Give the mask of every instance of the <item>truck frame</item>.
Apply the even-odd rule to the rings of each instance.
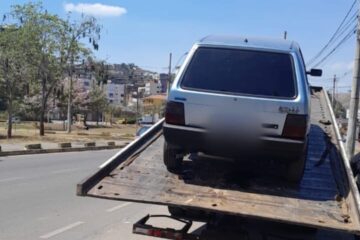
[[[77,195],[117,200],[163,205],[189,213],[201,213],[199,218],[210,226],[200,234],[189,233],[192,221],[197,219],[192,214],[188,217],[180,216],[147,215],[133,226],[134,233],[171,239],[210,239],[226,227],[227,232],[235,232],[238,240],[243,233],[250,239],[251,229],[257,229],[253,232],[260,231],[260,226],[281,226],[279,227],[270,227],[271,231],[297,228],[286,233],[284,238],[277,237],[282,234],[266,232],[262,239],[306,239],[310,238],[315,239],[353,239],[360,235],[360,207],[359,192],[352,174],[351,168],[327,93],[320,87],[311,87],[311,106],[312,110],[306,166],[304,177],[299,185],[292,185],[281,180],[272,169],[273,164],[272,160],[262,160],[260,165],[248,166],[257,170],[256,175],[248,174],[248,168],[234,168],[234,164],[223,160],[213,159],[201,154],[191,154],[180,172],[172,173],[168,171],[163,163],[162,148],[163,144],[162,127],[163,119],[148,130],[145,134],[128,145],[100,166],[98,170],[77,185]],[[148,224],[149,218],[168,217],[176,219],[184,224],[183,229],[161,228]],[[303,238],[304,233],[309,235]],[[278,236],[273,238],[268,236]]]

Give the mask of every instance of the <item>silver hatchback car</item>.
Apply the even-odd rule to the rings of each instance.
[[[165,139],[164,150],[164,162],[169,170],[175,170],[181,167],[184,154],[196,152],[203,152],[210,155],[227,156],[236,156],[256,155],[260,154],[285,159],[288,167],[286,178],[297,183],[302,177],[304,170],[306,157],[307,135],[309,131],[310,95],[307,74],[315,76],[321,76],[321,70],[313,69],[307,73],[299,45],[294,41],[255,38],[218,36],[210,36],[201,40],[193,46],[178,73],[169,93],[165,114],[165,121],[163,129]]]

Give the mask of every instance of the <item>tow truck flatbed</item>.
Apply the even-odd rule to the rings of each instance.
[[[263,170],[271,171],[271,164],[258,167],[258,175],[247,175],[248,169],[235,168],[233,163],[210,159],[206,156],[196,155],[191,155],[192,161],[185,161],[182,173],[170,173],[163,164],[162,151],[163,142],[162,129],[163,120],[159,122],[150,129],[141,137],[130,144],[106,162],[93,174],[77,185],[77,195],[109,199],[171,206],[242,217],[303,226],[319,229],[331,230],[360,235],[360,220],[359,193],[354,180],[327,94],[319,87],[312,87],[311,105],[312,111],[307,162],[304,177],[299,185],[295,186],[285,182],[275,176],[265,177],[270,174],[261,174]]]

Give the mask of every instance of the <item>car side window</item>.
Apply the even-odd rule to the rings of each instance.
[[[300,48],[299,47],[300,57],[304,67],[305,73],[306,71],[306,66],[302,52]],[[306,83],[309,85],[308,78],[307,79],[307,74],[305,74]]]

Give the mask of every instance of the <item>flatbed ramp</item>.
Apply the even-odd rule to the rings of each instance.
[[[275,176],[266,177],[271,173],[271,160],[265,160],[262,165],[255,167],[255,174],[248,174],[251,164],[237,164],[216,159],[209,159],[205,156],[193,155],[188,157],[193,161],[185,161],[183,170],[176,174],[168,172],[163,162],[162,155],[163,138],[162,134],[162,122],[158,123],[142,137],[132,143],[108,161],[95,173],[79,184],[77,191],[78,195],[137,202],[189,208],[225,214],[286,223],[324,229],[348,232],[354,234],[360,234],[358,191],[354,185],[349,166],[345,161],[342,146],[339,140],[337,127],[333,125],[334,119],[328,97],[321,88],[312,88],[311,103],[312,107],[311,126],[306,168],[304,177],[299,186],[290,185]]]

